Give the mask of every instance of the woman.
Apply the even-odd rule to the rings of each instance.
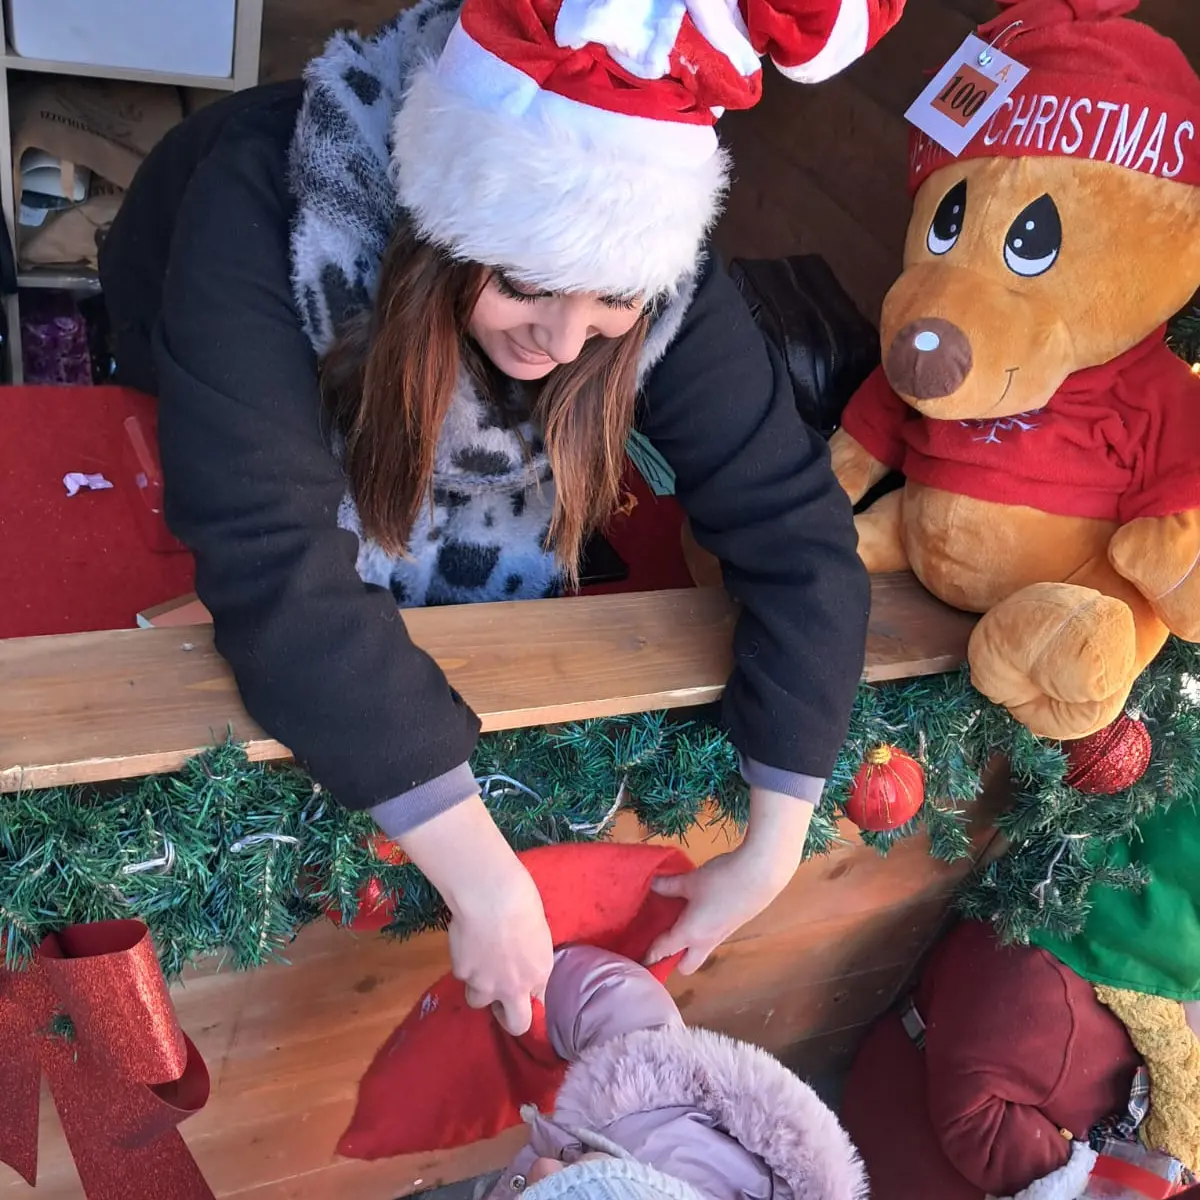
[[[494,1004],[507,1029],[523,1032],[551,971],[551,943],[536,890],[488,816],[468,764],[480,725],[433,661],[410,642],[396,606],[552,595],[574,579],[581,541],[614,511],[625,436],[635,418],[671,464],[698,540],[723,561],[727,587],[743,608],[723,711],[753,791],[746,844],[681,884],[691,904],[656,954],[686,949],[685,971],[774,898],[799,863],[810,814],[842,739],[862,659],[868,595],[847,506],[820,445],[797,418],[782,363],[765,347],[733,285],[703,249],[727,179],[712,110],[752,105],[760,91],[758,53],[768,53],[792,75],[815,79],[853,58],[898,15],[898,0],[847,0],[850,17],[817,0],[811,12],[780,13],[751,0],[748,26],[734,13],[665,9],[635,28],[610,0],[538,0],[423,0],[370,41],[339,34],[298,84],[259,89],[200,112],[166,139],[141,172],[105,246],[101,268],[125,381],[157,394],[169,522],[196,555],[197,585],[249,712],[344,804],[368,809],[446,898],[454,968],[479,1006]]]

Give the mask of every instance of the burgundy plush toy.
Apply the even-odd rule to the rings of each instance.
[[[843,1121],[866,1161],[874,1200],[984,1200],[985,1196],[1076,1197],[1084,1193],[1071,1183],[1073,1162],[1085,1185],[1092,1165],[1085,1144],[1094,1126],[1127,1110],[1140,1059],[1120,1021],[1097,1000],[1093,986],[1041,948],[1001,946],[987,923],[964,922],[952,931],[934,953],[908,1006],[886,1016],[871,1030],[852,1068],[843,1101]]]

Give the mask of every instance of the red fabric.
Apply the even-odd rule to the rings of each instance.
[[[1177,44],[1124,14],[1137,6],[1135,0],[1008,0],[999,16],[979,29],[980,38],[997,44],[1030,71],[989,123],[973,139],[959,158],[1063,155],[1084,160],[1115,162],[1137,171],[1200,186],[1200,79]],[[931,172],[956,160],[922,133],[913,135],[909,185],[914,192]]]
[[[689,18],[685,18],[671,58],[671,74],[655,80],[640,79],[617,64],[602,46],[592,43],[578,49],[557,45],[554,31],[561,0],[472,0],[464,6],[460,19],[463,29],[484,48],[533,79],[541,88],[592,108],[648,119],[712,126],[716,120],[712,108],[743,109],[753,107],[761,97],[761,70],[746,78],[697,33]],[[683,57],[693,65],[685,68]]]
[[[491,1013],[468,1008],[463,984],[448,975],[433,985],[382,1047],[362,1080],[353,1119],[337,1150],[346,1157],[372,1159],[454,1148],[495,1136],[519,1123],[522,1104],[550,1108],[568,1066],[554,1055],[546,1034],[544,1010],[538,1007],[532,1032],[516,1040],[503,1031]],[[539,848],[521,856],[540,891],[555,944],[588,943],[640,961],[658,935],[670,928],[683,908],[683,902],[660,897],[649,890],[656,876],[685,873],[693,865],[678,848],[598,843]],[[664,980],[676,963],[674,959],[653,969]]]
[[[750,109],[761,99],[762,75],[759,66],[737,65],[708,40],[685,11],[668,58],[668,73],[656,79],[643,79],[620,66],[605,47],[592,42],[577,49],[557,44],[555,28],[562,0],[469,0],[460,16],[461,25],[474,41],[536,82],[540,88],[595,109],[661,121],[712,126],[721,111]],[[844,52],[847,59],[867,50],[900,18],[905,0],[739,0],[754,55],[768,54],[785,69],[801,67],[815,59],[837,35],[835,30],[843,4],[866,5],[867,43]],[[623,18],[636,38],[642,11],[633,11]],[[666,21],[658,11],[647,10],[649,20]]]
[[[1138,518],[1170,515],[1200,508],[1200,380],[1169,350],[1158,334],[1111,362],[1070,376],[1042,410],[993,421],[942,421],[924,418],[896,395],[879,368],[852,399],[843,416],[844,429],[880,461],[919,483],[986,501],[1030,507],[1050,513],[1125,522]]]
[[[138,393],[114,388],[30,388],[0,388],[0,409],[5,433],[0,448],[0,561],[6,564],[0,596],[0,638],[135,627],[137,612],[193,590],[193,564],[187,553],[160,553],[150,534],[152,524],[135,479],[137,472],[123,421],[135,415],[153,432],[155,401]],[[86,491],[68,498],[62,477],[69,472],[101,473],[115,485],[111,491]]]
[[[836,0],[775,0],[765,3],[760,0],[739,0],[738,6],[754,47],[761,54],[766,54],[783,69],[804,67],[838,38],[835,30],[843,5]],[[905,0],[865,0],[868,34],[864,51],[869,51],[900,18],[904,9]]]
[[[681,539],[684,511],[673,497],[657,497],[634,467],[628,465],[622,487],[633,496],[635,503],[629,512],[615,517],[604,530],[605,536],[629,569],[628,578],[615,583],[595,585],[582,589],[584,594],[596,595],[691,588],[694,584],[684,558]]]
[[[927,1083],[923,1053],[905,1032],[897,1015],[889,1012],[867,1032],[845,1084],[839,1113],[866,1165],[871,1182],[871,1200],[984,1200],[984,1191],[964,1178],[945,1157],[928,1117]]]
[[[1097,1001],[1091,985],[1041,949],[1000,946],[989,924],[963,921],[938,947],[925,971],[914,998],[927,1027],[925,1050],[912,1054],[896,1014],[888,1014],[871,1034],[850,1072],[842,1108],[844,1124],[868,1165],[874,1200],[982,1200],[983,1194],[1012,1195],[1065,1164],[1071,1148],[1061,1129],[1080,1139],[1097,1121],[1125,1110],[1138,1057],[1119,1021]]]
[[[194,586],[194,564],[187,552],[162,552],[175,546],[163,522],[144,502],[135,477],[158,469],[155,433],[155,401],[139,393],[117,388],[37,388],[0,388],[5,435],[0,455],[0,560],[10,564],[0,596],[0,639],[134,627],[137,613],[190,592]],[[657,498],[631,466],[624,484],[638,502],[629,514],[614,518],[605,534],[630,569],[627,580],[585,589],[588,595],[692,587],[680,543],[683,512],[673,497]],[[111,490],[67,496],[62,477],[72,471],[103,474],[116,486]],[[143,437],[134,443],[124,426],[132,417]]]

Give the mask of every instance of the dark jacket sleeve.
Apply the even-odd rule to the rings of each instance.
[[[742,756],[782,771],[827,778],[844,738],[863,663],[870,598],[867,575],[857,555],[851,505],[833,475],[827,446],[798,416],[784,365],[755,325],[746,304],[721,266],[709,261],[679,335],[646,383],[640,427],[675,470],[677,495],[689,517],[698,543],[721,560],[727,591],[743,608],[734,636],[735,666],[724,697],[724,718]]]
[[[450,687],[438,666],[412,643],[389,593],[363,584],[356,571],[357,538],[336,526],[346,481],[322,434],[316,363],[294,307],[289,283],[291,202],[286,187],[286,153],[296,108],[281,107],[269,129],[270,113],[230,129],[196,170],[178,215],[153,351],[160,398],[160,435],[169,525],[195,553],[198,593],[213,615],[217,648],[232,666],[248,712],[346,806],[365,808],[457,771],[474,750],[479,721]]]

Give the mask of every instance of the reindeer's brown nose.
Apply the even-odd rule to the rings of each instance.
[[[898,392],[917,400],[929,400],[951,395],[960,387],[972,368],[973,359],[970,342],[964,332],[951,322],[938,318],[928,318],[908,323],[896,336],[887,352],[885,371],[889,381]]]

